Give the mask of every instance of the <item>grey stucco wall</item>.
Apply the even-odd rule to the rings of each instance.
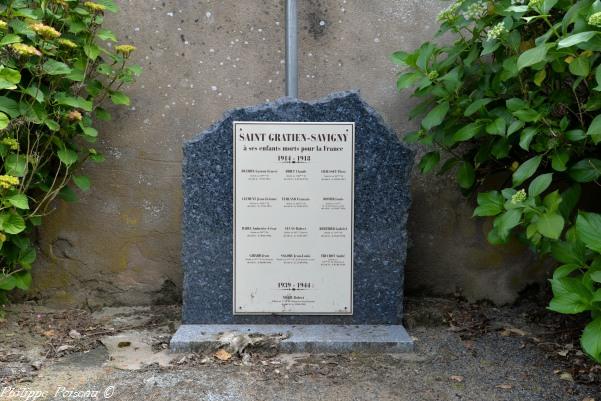
[[[130,108],[116,110],[113,121],[102,125],[99,147],[108,157],[104,164],[86,166],[94,187],[75,204],[57,204],[57,211],[47,219],[40,235],[40,256],[34,271],[35,288],[31,294],[53,305],[141,304],[176,301],[181,287],[180,249],[182,141],[195,135],[231,108],[256,104],[284,95],[284,19],[283,0],[194,1],[178,0],[120,0],[121,14],[107,14],[107,25],[117,32],[121,40],[139,48],[131,58],[145,68],[142,78],[128,90],[133,102]],[[398,49],[412,49],[433,36],[436,28],[435,15],[447,4],[434,0],[299,0],[300,54],[300,98],[313,99],[338,90],[359,89],[364,97],[402,135],[415,127],[406,117],[413,102],[408,93],[399,94],[394,87],[397,68],[388,61],[389,54]],[[412,182],[414,203],[410,216],[410,245],[406,275],[407,292],[461,293],[471,299],[489,298],[497,302],[510,302],[526,282],[541,277],[542,268],[519,246],[492,247],[486,243],[487,223],[471,218],[471,205],[457,192],[450,177],[422,176],[415,174]]]

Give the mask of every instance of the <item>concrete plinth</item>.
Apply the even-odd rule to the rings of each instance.
[[[180,327],[172,338],[170,344],[171,350],[175,352],[187,352],[214,349],[222,345],[218,339],[224,333],[253,334],[257,333],[266,335],[283,334],[287,337],[279,343],[279,351],[284,352],[290,352],[334,353],[360,351],[383,352],[408,352],[413,350],[413,341],[402,325],[277,325],[273,324],[259,325],[239,325],[185,324]]]

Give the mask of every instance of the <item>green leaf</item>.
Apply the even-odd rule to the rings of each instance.
[[[87,44],[83,46],[84,52],[91,60],[96,60],[100,53],[100,49],[97,45],[93,44]]]
[[[5,198],[10,204],[17,208],[22,209],[29,209],[28,199],[27,196],[21,193],[16,193]]]
[[[26,156],[14,154],[10,154],[5,158],[4,163],[6,174],[18,177],[24,177],[28,164]]]
[[[558,42],[558,49],[574,46],[580,43],[588,41],[595,36],[599,32],[591,31],[585,31],[587,32],[582,32],[566,37],[562,39]]]
[[[529,147],[532,140],[537,133],[537,129],[532,127],[528,127],[523,130],[520,135],[520,139],[519,144],[520,147],[525,150],[529,150]]]
[[[540,87],[545,79],[546,77],[546,69],[542,69],[535,74],[533,81],[536,85]]]
[[[30,273],[28,272],[23,272],[23,271],[13,275],[15,279],[15,286],[18,288],[22,290],[26,290],[30,288],[32,282],[32,278]]]
[[[502,240],[506,239],[510,231],[520,223],[522,215],[522,211],[519,209],[510,209],[505,212],[495,219],[493,223],[493,226]]]
[[[80,108],[86,111],[91,112],[93,108],[93,102],[89,100],[86,100],[81,97],[75,97],[69,96],[61,92],[56,96],[56,100],[58,104],[65,105],[77,108]]]
[[[583,56],[579,56],[572,61],[569,65],[569,69],[571,73],[577,76],[586,77],[590,74],[590,61],[588,57]]]
[[[128,70],[133,74],[136,76],[142,75],[141,74],[143,70],[141,66],[134,64],[130,65],[129,65],[125,68]]]
[[[77,196],[73,190],[70,187],[66,186],[59,191],[59,195],[64,201],[69,202],[73,202],[77,201]]]
[[[601,364],[601,317],[598,317],[589,323],[588,323],[583,332],[581,339],[581,345],[584,351],[592,358]]]
[[[111,116],[109,112],[104,109],[100,107],[97,107],[95,111],[95,116],[98,120],[105,121],[109,121],[111,120]]]
[[[25,222],[21,216],[15,213],[5,213],[0,216],[1,218],[1,225],[3,231],[9,234],[18,234],[25,230],[26,226]]]
[[[2,66],[0,66],[0,80],[6,81],[10,84],[15,84],[20,83],[21,79],[21,75],[19,71],[14,69],[9,68]]]
[[[6,34],[0,41],[0,47],[10,44],[15,43],[21,42],[22,38],[18,35],[14,34]]]
[[[545,60],[550,44],[543,44],[536,47],[527,50],[521,54],[518,58],[517,64],[518,70],[537,64]]]
[[[504,136],[506,131],[506,122],[504,118],[500,117],[499,117],[493,121],[486,126],[486,132],[493,135],[499,135]]]
[[[576,232],[579,239],[584,243],[586,247],[598,253],[601,253],[601,216],[600,214],[584,212],[579,212],[576,221]]]
[[[83,191],[88,191],[90,188],[90,179],[86,176],[75,176],[74,175],[73,180],[77,187],[81,189]]]
[[[570,242],[564,242],[558,241],[554,242],[551,248],[552,256],[560,262],[567,264],[576,264],[582,266],[585,262],[585,256],[586,251],[585,247],[583,243],[578,241]]]
[[[58,151],[57,154],[59,158],[66,166],[70,166],[75,163],[78,159],[78,155],[77,152],[67,148]]]
[[[584,183],[594,181],[598,179],[601,175],[601,160],[597,159],[584,159],[574,164],[568,172],[571,178],[577,182]]]
[[[531,197],[535,197],[539,195],[545,191],[550,185],[552,181],[553,173],[544,174],[540,175],[533,180],[530,184],[528,190],[528,195]]]
[[[549,309],[560,313],[569,314],[573,314],[580,313],[589,309],[590,308],[590,304],[589,300],[592,295],[588,289],[584,286],[579,278],[565,277],[550,280],[554,296],[550,304]]]
[[[590,308],[589,304],[577,294],[564,294],[566,295],[557,296],[552,299],[549,306],[549,309],[556,312],[564,314],[576,314],[584,312]]]
[[[392,62],[399,65],[404,66],[408,65],[407,60],[410,55],[409,53],[402,51],[397,51],[392,54],[391,54],[390,58]]]
[[[546,213],[541,215],[536,222],[537,229],[539,233],[545,237],[553,239],[558,239],[562,232],[564,227],[564,219],[560,214],[556,213]]]
[[[466,109],[464,113],[466,117],[470,116],[481,109],[489,103],[493,101],[493,99],[487,98],[482,98],[476,100],[469,105]]]
[[[512,179],[514,187],[521,184],[533,175],[536,171],[542,159],[542,156],[538,155],[526,161],[521,165],[519,167],[513,174]]]
[[[586,134],[583,130],[577,129],[574,130],[566,131],[565,135],[568,140],[573,142],[577,142],[585,139],[586,138]]]
[[[98,132],[95,128],[82,126],[83,134],[88,137],[92,138],[96,138],[98,136]]]
[[[471,163],[463,162],[460,166],[457,172],[457,180],[460,186],[465,189],[468,189],[472,187],[475,181],[475,173],[474,168]]]
[[[601,140],[601,115],[597,115],[593,120],[590,125],[587,131],[587,136],[590,136],[594,144],[598,144]]]
[[[113,103],[117,105],[129,105],[130,101],[129,97],[122,92],[118,91],[115,91],[111,93],[110,97]]]
[[[113,32],[111,30],[107,29],[100,29],[97,34],[98,38],[102,39],[101,40],[117,42],[117,38]]]
[[[36,259],[36,253],[35,248],[31,247],[28,247],[25,251],[20,254],[18,261],[21,265],[30,267]]]
[[[553,154],[551,158],[552,162],[552,168],[557,171],[562,172],[567,169],[566,163],[569,161],[570,155],[568,151],[564,149],[557,149]]]
[[[559,267],[554,271],[553,275],[553,279],[560,279],[564,277],[568,277],[572,272],[577,270],[581,267],[577,264],[566,264]]]
[[[422,121],[422,125],[424,129],[429,130],[441,124],[449,110],[449,102],[443,102],[432,109],[426,116]]]
[[[590,276],[592,280],[598,283],[601,283],[601,270],[596,271],[592,272]]]
[[[569,187],[569,188],[562,192],[561,197],[562,201],[560,205],[560,210],[562,214],[566,219],[570,219],[571,214],[574,209],[577,205],[580,199],[581,195],[581,187],[579,183],[575,183]]]
[[[0,290],[9,291],[13,290],[16,286],[16,282],[13,276],[14,275],[8,275],[0,274]]]
[[[487,216],[495,216],[503,211],[504,200],[501,194],[497,191],[490,191],[492,192],[480,193],[478,194],[477,199],[478,207],[474,211],[474,216],[478,216],[482,217]]]
[[[532,109],[526,108],[527,109],[523,109],[515,111],[512,114],[516,117],[522,121],[527,122],[534,122],[538,121],[541,117],[541,114],[537,112],[538,111]]]
[[[406,72],[408,73],[401,74],[397,80],[397,88],[398,90],[402,90],[410,87],[416,84],[417,81],[423,77],[422,73],[416,72]]]
[[[49,59],[49,60],[45,62],[42,66],[42,68],[47,74],[52,75],[63,75],[71,73],[71,68],[66,64],[53,59]]]
[[[432,152],[426,153],[422,158],[419,163],[419,167],[422,173],[426,173],[432,170],[434,166],[438,163],[440,159],[440,155],[439,152],[434,151]]]
[[[0,130],[2,130],[8,127],[10,121],[8,116],[5,114],[1,112],[0,113]]]
[[[516,120],[512,122],[507,129],[507,131],[506,135],[509,136],[516,132],[524,127],[524,122]]]
[[[36,86],[32,84],[31,83],[28,87],[21,91],[23,92],[23,93],[28,95],[35,99],[38,103],[43,103],[45,99],[45,97],[44,93],[41,89]]]
[[[543,204],[546,208],[547,209],[547,213],[552,213],[558,210],[558,209],[560,205],[563,200],[558,190],[556,190],[546,195],[543,200]]]
[[[119,11],[119,7],[117,6],[113,0],[95,0],[96,3],[100,4],[105,6],[107,11],[109,11],[115,13]]]
[[[558,1],[559,0],[544,0],[542,5],[542,9],[541,10],[543,14],[548,14],[553,7],[555,6]]]
[[[480,125],[477,123],[472,123],[463,127],[459,130],[453,134],[453,139],[456,141],[466,141],[472,138],[479,133],[480,129]]]
[[[4,96],[0,96],[0,111],[1,111],[7,114],[12,118],[17,118],[20,114],[18,103],[14,100],[8,97]]]
[[[55,131],[59,131],[60,129],[60,124],[53,120],[49,119],[48,119],[44,121],[44,123],[50,130]]]

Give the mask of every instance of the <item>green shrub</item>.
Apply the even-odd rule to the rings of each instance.
[[[567,314],[590,313],[591,321],[584,330],[580,343],[586,353],[601,362],[601,217],[598,200],[589,210],[582,210],[581,194],[590,195],[601,177],[601,38],[601,1],[585,0],[576,1],[564,0],[496,1],[460,0],[453,3],[437,17],[441,25],[438,35],[447,34],[441,44],[426,42],[413,52],[398,51],[392,55],[393,61],[408,68],[398,77],[398,89],[414,87],[414,95],[422,100],[411,112],[411,116],[421,118],[421,129],[407,136],[405,140],[438,147],[422,157],[418,167],[425,173],[439,167],[441,173],[455,169],[458,185],[467,193],[477,190],[484,181],[489,185],[496,183],[497,190],[478,193],[474,215],[495,217],[488,238],[492,244],[503,244],[513,235],[525,241],[542,255],[550,255],[561,265],[555,270],[551,283],[554,296],[549,306],[551,310]]]
[[[9,291],[15,288],[28,289],[31,283],[31,267],[37,255],[31,239],[34,227],[41,224],[43,216],[50,212],[52,201],[58,196],[67,201],[75,200],[74,186],[84,191],[90,189],[89,177],[75,173],[89,159],[99,163],[104,157],[89,144],[96,141],[98,133],[93,126],[93,119],[108,120],[111,114],[99,106],[106,98],[119,105],[129,105],[129,98],[118,89],[125,83],[130,83],[140,72],[140,66],[125,66],[129,55],[134,49],[131,45],[102,46],[100,42],[117,42],[116,36],[109,30],[101,29],[105,11],[117,12],[117,8],[112,0],[98,0],[94,2],[81,2],[77,0],[7,0],[0,3],[0,157],[3,161],[0,176],[0,303],[4,302]]]

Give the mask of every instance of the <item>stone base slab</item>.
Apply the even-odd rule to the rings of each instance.
[[[409,352],[413,350],[413,340],[402,325],[277,325],[273,324],[257,325],[229,325],[185,324],[180,326],[170,342],[170,349],[174,352],[189,352],[216,349],[221,345],[218,339],[223,333],[253,334],[257,333],[267,335],[286,334],[287,338],[278,343],[280,352],[292,353],[296,352],[331,353],[362,351],[379,352]]]

